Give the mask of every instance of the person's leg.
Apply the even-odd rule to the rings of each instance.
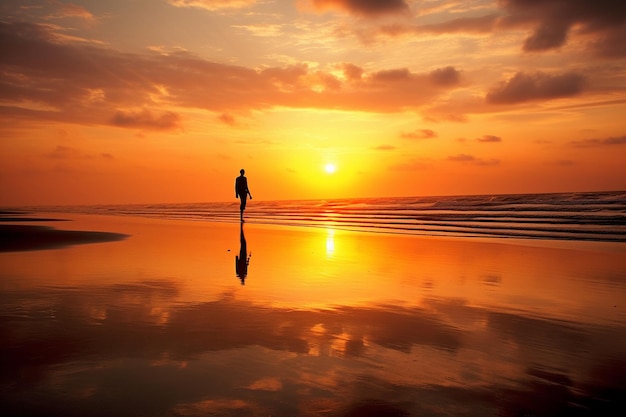
[[[247,196],[242,196],[244,195],[240,196],[241,201],[240,204],[240,216],[243,220],[243,213],[245,209],[246,205]]]

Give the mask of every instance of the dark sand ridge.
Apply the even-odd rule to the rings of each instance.
[[[125,239],[128,235],[118,233],[91,231],[81,231],[61,230],[46,226],[28,225],[0,224],[0,252],[28,251],[61,248],[67,246],[92,243],[97,243],[117,241]],[[25,222],[48,221],[64,221],[60,219],[39,218],[29,217],[21,217],[19,213],[2,212],[0,215],[0,222]]]

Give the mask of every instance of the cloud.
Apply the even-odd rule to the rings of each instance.
[[[61,145],[57,145],[54,150],[44,154],[46,158],[61,160],[92,159],[95,157],[90,154],[87,154],[80,150],[72,147]],[[96,157],[103,159],[109,160],[113,160],[115,158],[109,153],[101,153]]]
[[[479,166],[494,166],[500,164],[500,160],[496,159],[492,159],[484,160],[486,159],[477,158],[471,155],[465,154],[456,154],[458,155],[450,156],[446,159],[452,162],[467,163]]]
[[[458,162],[472,162],[476,160],[477,159],[473,156],[465,154],[459,154],[454,156],[450,156],[447,158],[449,161]]]
[[[550,74],[541,72],[537,72],[533,74],[519,72],[508,80],[501,83],[491,89],[487,94],[486,99],[488,103],[499,104],[513,104],[536,100],[547,100],[574,96],[581,93],[584,89],[586,84],[586,77],[578,73],[570,72],[559,74]]]
[[[83,7],[75,4],[69,3],[63,3],[59,1],[52,0],[48,2],[57,10],[48,17],[57,19],[64,18],[79,18],[90,24],[96,22],[96,18],[93,14]]]
[[[256,3],[258,0],[168,0],[168,3],[173,6],[178,7],[199,8],[213,11],[223,9],[231,9],[248,7]]]
[[[258,69],[212,62],[182,51],[167,53],[151,51],[142,54],[121,52],[99,46],[73,42],[57,37],[54,27],[21,22],[2,22],[0,26],[0,71],[3,75],[0,87],[5,112],[2,117],[61,121],[82,124],[112,124],[122,127],[166,130],[180,127],[181,118],[174,112],[129,111],[125,109],[154,109],[157,102],[160,109],[167,107],[203,109],[221,114],[278,107],[335,109],[380,112],[396,112],[428,105],[440,95],[456,88],[460,82],[459,73],[453,66],[422,73],[412,72],[407,67],[368,72],[353,64],[341,64],[345,77],[340,78],[331,71],[324,71],[304,64]],[[111,108],[120,110],[111,118]]]
[[[403,132],[400,134],[401,138],[406,139],[426,139],[435,138],[439,135],[434,131],[430,129],[420,129],[410,132]]]
[[[491,135],[485,135],[481,137],[476,139],[478,142],[485,143],[497,143],[502,141],[502,138],[497,136]]]
[[[218,116],[218,120],[225,124],[232,126],[234,126],[236,123],[234,116],[230,115],[232,114],[223,113],[222,114]]]
[[[180,116],[174,112],[168,111],[164,112],[157,116],[156,116],[150,111],[145,109],[140,111],[117,111],[111,120],[111,124],[116,126],[123,127],[137,128],[153,130],[171,130],[180,128]]]
[[[596,39],[595,48],[599,51],[610,51],[615,45],[620,33],[624,33],[626,26],[626,2],[619,0],[546,0],[538,1],[516,0],[500,0],[499,4],[509,14],[506,21],[509,26],[528,25],[533,27],[533,31],[525,41],[523,48],[526,52],[544,51],[561,47],[567,43],[572,32],[576,32],[584,36],[592,36]]]
[[[383,25],[379,27],[379,32],[384,35],[395,37],[410,34],[435,34],[439,35],[444,34],[458,33],[481,34],[492,33],[502,18],[497,14],[490,14],[485,16],[461,18],[457,18],[434,24],[418,25],[412,25],[396,23]]]
[[[364,73],[363,69],[353,64],[349,63],[344,63],[340,66],[343,71],[344,76],[349,80],[353,81],[362,79]]]
[[[592,147],[607,146],[626,145],[626,135],[622,136],[616,137],[611,137],[599,139],[595,138],[591,139],[587,139],[575,141],[571,141],[570,144],[576,147]]]
[[[447,66],[447,67],[434,70],[429,74],[434,83],[438,85],[445,86],[453,86],[458,84],[460,80],[460,73],[455,68],[451,66]]]
[[[626,42],[624,41],[626,38],[626,24],[622,27],[608,32],[599,37],[590,44],[590,49],[595,55],[606,58],[622,58],[626,57]]]
[[[575,38],[583,46],[586,42],[593,55],[608,58],[617,58],[626,57],[626,2],[618,0],[551,0],[539,1],[517,0],[500,0],[492,7],[487,6],[476,9],[468,9],[452,2],[447,2],[444,9],[430,9],[424,5],[419,5],[422,16],[437,16],[437,23],[419,25],[395,22],[382,25],[373,30],[374,33],[393,37],[408,35],[435,34],[440,35],[461,33],[474,34],[488,34],[500,31],[513,31],[526,30],[530,32],[522,44],[522,51],[529,53],[536,53],[560,48]],[[477,16],[484,9],[485,14]],[[447,15],[454,18],[446,20]]]
[[[409,12],[409,7],[406,0],[311,0],[313,7],[318,10],[323,11],[330,9],[345,11],[349,13],[361,16],[373,17],[390,14],[399,14]]]

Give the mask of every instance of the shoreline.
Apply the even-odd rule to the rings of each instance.
[[[182,218],[168,218],[127,214],[112,214],[30,211],[15,213],[0,213],[0,252],[11,252],[59,249],[77,245],[122,241],[134,235],[123,230],[109,230],[109,222],[117,226],[121,224],[141,223],[171,225],[180,224],[201,226],[210,228],[219,225],[239,226],[239,220],[210,219],[195,220]],[[610,251],[608,252],[626,252],[626,242],[606,240],[579,239],[540,238],[508,236],[461,235],[428,233],[404,233],[388,229],[363,229],[344,227],[340,224],[291,224],[251,219],[242,223],[258,229],[304,231],[323,233],[329,230],[343,233],[360,234],[382,238],[391,237],[482,243],[530,247]],[[79,224],[87,219],[88,226],[84,227]],[[36,225],[24,224],[30,222]],[[63,228],[57,228],[61,223]]]

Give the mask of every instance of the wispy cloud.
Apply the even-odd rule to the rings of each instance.
[[[472,155],[466,154],[456,154],[458,155],[449,156],[447,159],[448,161],[469,164],[481,166],[494,166],[500,164],[500,160],[496,159],[484,159],[478,158]]]
[[[569,142],[571,146],[578,147],[590,147],[607,146],[626,145],[626,134],[625,136],[602,138],[598,139],[598,138],[587,139],[574,141]]]
[[[256,0],[168,0],[168,3],[176,7],[190,7],[204,9],[213,11],[223,9],[235,9],[248,7],[258,2]]]
[[[43,155],[46,158],[60,160],[70,160],[91,159],[98,158],[107,160],[111,160],[115,159],[112,154],[104,152],[99,154],[95,156],[93,154],[87,153],[81,150],[76,148],[63,145],[57,145],[52,151],[48,152]]]
[[[498,136],[492,135],[483,135],[482,137],[476,138],[476,142],[477,141],[481,143],[497,143],[502,142],[502,138]]]
[[[97,20],[95,16],[85,8],[82,6],[71,3],[64,3],[60,1],[48,0],[48,2],[55,10],[47,16],[50,19],[75,18],[81,19],[85,22],[91,24],[95,23]]]
[[[381,112],[397,112],[426,105],[440,95],[456,88],[461,80],[459,71],[449,66],[422,73],[400,68],[367,72],[352,64],[341,64],[347,78],[338,78],[333,72],[316,69],[304,64],[256,69],[212,62],[182,51],[167,53],[149,51],[143,54],[124,53],[102,47],[59,41],[51,27],[36,24],[15,22],[0,24],[3,57],[0,68],[6,76],[0,90],[5,102],[19,108],[24,101],[55,109],[56,113],[30,112],[40,118],[52,117],[80,123],[112,124],[123,127],[167,130],[179,127],[182,120],[177,114],[157,109],[154,105],[199,108],[226,114],[236,110],[266,109],[276,107],[339,109]],[[120,110],[111,118],[109,108],[126,109],[151,109],[143,111]],[[99,93],[94,101],[94,91]]]

